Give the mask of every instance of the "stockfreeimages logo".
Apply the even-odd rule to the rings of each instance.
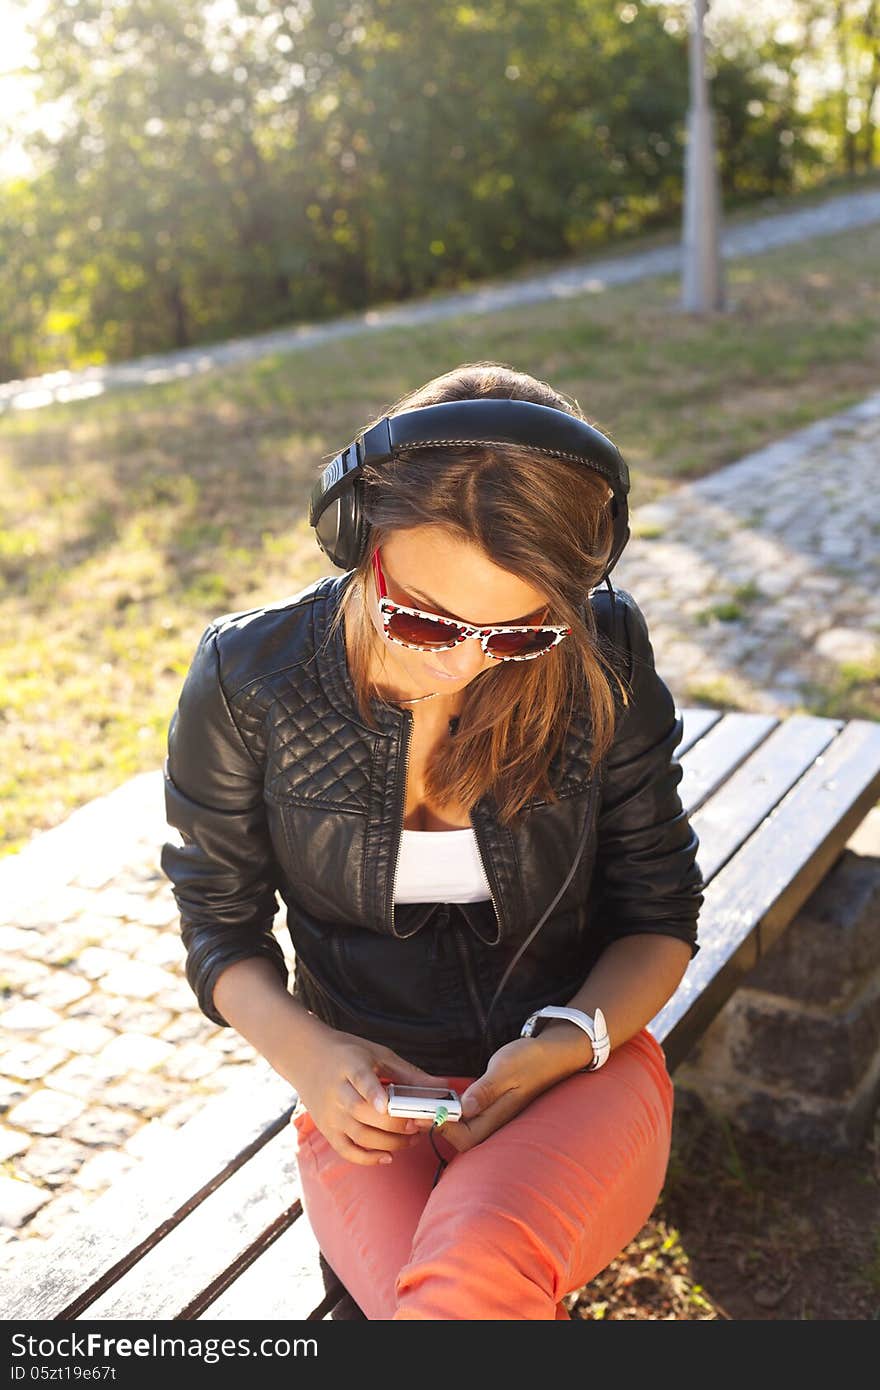
[[[13,1358],[50,1359],[98,1359],[102,1357],[139,1358],[173,1357],[197,1359],[211,1365],[225,1358],[248,1357],[287,1358],[293,1356],[317,1356],[318,1348],[316,1339],[263,1338],[253,1346],[250,1338],[226,1338],[188,1339],[177,1337],[162,1337],[155,1333],[145,1337],[116,1337],[97,1332],[84,1334],[74,1333],[57,1337],[35,1336],[17,1333],[11,1337]],[[23,1379],[28,1373],[27,1366],[14,1366],[12,1379]]]

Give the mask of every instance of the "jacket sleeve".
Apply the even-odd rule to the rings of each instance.
[[[273,962],[286,986],[288,975],[283,953],[271,930],[278,905],[274,855],[265,817],[262,768],[248,749],[234,719],[221,683],[216,631],[212,623],[202,635],[169,726],[167,758],[163,767],[167,824],[178,829],[183,845],[166,842],[161,849],[161,867],[171,882],[180,913],[181,933],[186,950],[185,973],[202,1012],[216,1024],[229,1026],[213,1005],[213,988],[220,973],[235,961],[261,955]]]
[[[703,881],[696,859],[699,842],[682,807],[678,791],[683,769],[673,757],[684,727],[669,690],[656,671],[645,618],[630,594],[617,590],[615,606],[625,629],[621,641],[629,652],[627,677],[629,704],[620,712],[614,742],[606,758],[597,826],[598,909],[606,941],[644,932],[676,937],[690,944],[692,958],[697,952],[697,919],[703,900]]]

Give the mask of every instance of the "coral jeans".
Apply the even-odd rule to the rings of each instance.
[[[369,1320],[550,1320],[568,1318],[562,1297],[592,1280],[640,1230],[654,1207],[662,1187],[669,1158],[674,1092],[661,1046],[645,1028],[614,1051],[603,1069],[575,1074],[551,1087],[485,1140],[460,1154],[436,1135],[437,1146],[450,1161],[432,1190],[438,1161],[427,1136],[386,1165],[362,1166],[346,1161],[331,1148],[305,1109],[295,1115],[304,1208],[326,1259]],[[473,1077],[448,1077],[448,1084],[461,1092]]]

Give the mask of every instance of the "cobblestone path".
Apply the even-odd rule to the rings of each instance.
[[[176,907],[157,860],[166,836],[160,770],[141,775],[81,809],[0,865],[5,925],[0,926],[0,1034],[4,1047],[0,1068],[0,1262],[9,1265],[20,1243],[47,1239],[63,1217],[85,1207],[150,1150],[157,1137],[180,1125],[257,1055],[247,1043],[201,1016],[183,975]],[[841,666],[874,664],[880,655],[879,490],[880,394],[841,414],[808,428],[633,513],[633,538],[614,578],[637,598],[649,622],[658,666],[680,705],[728,703],[785,715],[809,699],[813,686],[832,684]]]

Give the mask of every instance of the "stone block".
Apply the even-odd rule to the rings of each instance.
[[[48,1044],[60,1046],[75,1054],[92,1054],[98,1052],[110,1042],[115,1035],[112,1030],[93,1020],[70,1018],[61,1022],[46,1033],[45,1040]]]
[[[88,1100],[104,1092],[107,1086],[107,1078],[96,1067],[92,1055],[72,1056],[69,1061],[52,1072],[46,1079],[46,1087]]]
[[[91,989],[89,981],[62,968],[58,968],[30,984],[23,991],[25,995],[38,995],[41,1002],[53,1008],[62,1009],[88,995]]]
[[[844,1150],[862,1142],[874,1119],[880,1093],[880,816],[874,810],[851,837],[846,850],[785,931],[726,1004],[675,1072],[677,1094],[696,1096],[742,1128],[767,1132],[803,1146]]]
[[[140,922],[117,922],[105,938],[115,951],[121,952],[135,961],[146,959],[145,954],[155,943],[158,935],[154,928],[145,925]]]
[[[880,1049],[880,980],[867,996],[842,1013],[807,1011],[781,1006],[775,997],[744,989],[734,1001],[735,1024],[730,1027],[730,1063],[734,1071],[758,1084],[785,1085],[812,1095],[838,1098],[856,1088]]]
[[[103,1084],[102,1097],[111,1106],[120,1106],[148,1119],[164,1115],[170,1106],[177,1102],[186,1087],[180,1083],[155,1072],[146,1074],[138,1073],[123,1077],[111,1085]]]
[[[96,1153],[83,1164],[74,1178],[76,1187],[83,1191],[96,1195],[106,1189],[117,1179],[122,1176],[134,1166],[135,1159],[117,1150],[109,1149]]]
[[[50,965],[64,968],[77,961],[83,952],[94,947],[95,938],[82,919],[77,921],[56,924],[31,933],[32,942],[29,948],[25,948],[24,954],[45,962]]]
[[[9,1111],[8,1118],[11,1122],[32,1133],[45,1135],[56,1134],[67,1126],[80,1115],[84,1108],[84,1103],[81,1099],[62,1092],[46,1088],[37,1090]]]
[[[199,1081],[211,1075],[220,1066],[222,1059],[220,1055],[212,1051],[205,1045],[198,1043],[191,1043],[174,1047],[169,1045],[171,1054],[162,1069],[169,1077],[188,1082]]]
[[[0,952],[14,954],[23,952],[27,953],[29,948],[39,941],[39,934],[16,926],[0,926]]]
[[[194,1040],[205,1042],[217,1031],[217,1025],[199,1011],[191,1010],[187,1013],[177,1014],[161,1031],[161,1037],[175,1044]]]
[[[89,1156],[90,1150],[72,1140],[60,1137],[43,1137],[33,1142],[25,1154],[14,1164],[16,1173],[26,1179],[33,1179],[49,1187],[56,1187],[64,1184],[75,1174]]]
[[[129,1001],[122,996],[104,994],[100,988],[95,988],[87,995],[67,1009],[67,1017],[88,1019],[111,1026],[115,1024],[121,1026],[122,1016],[127,1016]]]
[[[155,996],[154,1002],[159,1006],[167,1009],[174,1013],[182,1013],[189,1012],[195,1005],[195,995],[185,978],[174,979],[174,983]]]
[[[142,1122],[140,1117],[119,1109],[112,1109],[107,1106],[93,1106],[81,1113],[70,1126],[68,1132],[70,1136],[84,1144],[96,1147],[107,1146],[117,1148],[139,1128]]]
[[[766,991],[810,1005],[844,1006],[864,988],[866,981],[880,965],[880,864],[877,860],[846,850],[783,934],[749,975],[748,988]]]
[[[127,999],[125,1009],[119,1018],[120,1022],[124,1020],[126,1031],[134,1032],[154,1036],[159,1035],[172,1018],[171,1012],[150,1002],[133,1002]]]
[[[64,1223],[80,1214],[90,1203],[93,1198],[71,1186],[57,1195],[41,1209],[31,1222],[22,1231],[22,1243],[25,1249],[29,1251],[56,1235]]]
[[[168,966],[175,970],[182,968],[185,961],[186,953],[183,943],[179,935],[167,932],[153,933],[151,942],[143,947],[138,953],[138,958],[148,963],[159,966]]]
[[[101,980],[102,989],[106,992],[141,999],[149,999],[173,987],[176,983],[175,977],[161,967],[144,963],[140,961],[128,961],[111,969]]]
[[[0,1011],[0,1028],[22,1033],[36,1033],[48,1029],[61,1022],[61,1016],[54,1010],[35,1000],[23,999]]]
[[[24,1099],[29,1093],[30,1089],[27,1084],[17,1079],[0,1075],[0,1114],[8,1111],[11,1107]]]
[[[66,1049],[58,1047],[48,1047],[36,1042],[19,1042],[4,1051],[1,1063],[3,1075],[21,1080],[34,1080],[41,1079],[54,1068],[62,1063],[69,1055]]]
[[[784,1142],[795,1144],[808,1151],[845,1153],[859,1147],[874,1125],[880,1100],[880,1062],[879,1058],[855,1091],[841,1098],[821,1098],[781,1087],[772,1088],[742,1083],[740,1078],[711,1076],[698,1067],[683,1063],[675,1073],[676,1106],[680,1108],[696,1103],[724,1116],[736,1127],[748,1132],[771,1134]]]
[[[176,1129],[182,1127],[187,1121],[198,1113],[205,1106],[205,1094],[193,1094],[182,1099],[164,1113],[162,1117],[163,1123],[167,1129]]]
[[[7,952],[0,957],[0,997],[8,998],[12,995],[38,993],[38,988],[31,988],[47,978],[50,972],[49,967],[40,960],[34,960]]]
[[[32,1141],[30,1137],[22,1132],[14,1130],[5,1126],[0,1126],[0,1163],[27,1149]]]
[[[7,1227],[19,1227],[41,1207],[50,1200],[50,1192],[24,1181],[0,1175],[0,1224]]]
[[[126,1032],[118,1035],[94,1057],[96,1070],[107,1078],[124,1076],[132,1071],[144,1073],[174,1057],[175,1047],[166,1041],[143,1034]]]
[[[98,895],[97,904],[102,915],[125,921],[138,922],[144,906],[144,897],[142,893],[134,891],[127,891],[123,888],[111,887],[103,891]]]
[[[169,889],[168,894],[162,893],[144,902],[139,917],[139,921],[148,926],[155,928],[179,928],[179,910]]]
[[[76,970],[85,975],[92,980],[98,980],[110,973],[115,968],[120,968],[129,964],[126,956],[120,952],[113,951],[102,947],[90,946],[83,950],[74,963]]]

